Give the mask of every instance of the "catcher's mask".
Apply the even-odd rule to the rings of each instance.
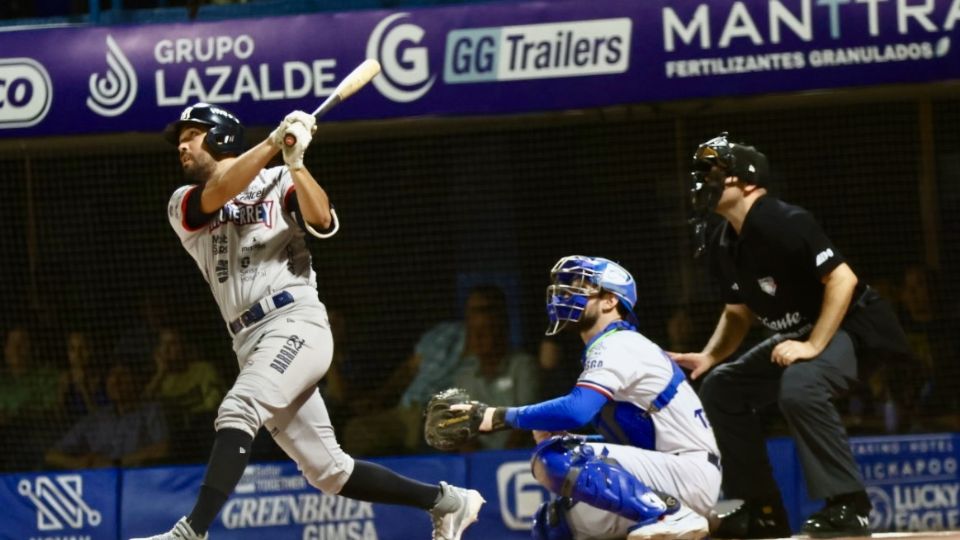
[[[164,131],[164,138],[173,145],[178,145],[180,132],[185,125],[193,124],[207,127],[208,131],[205,137],[205,142],[214,158],[218,158],[228,155],[239,155],[243,150],[243,127],[239,119],[229,111],[221,107],[200,102],[185,108],[178,120],[167,125]]]
[[[698,243],[696,255],[700,254],[705,247],[706,217],[715,210],[725,188],[727,178],[736,177],[739,182],[764,187],[768,170],[767,157],[752,146],[741,143],[729,143],[727,131],[718,136],[699,145],[693,157],[691,165],[691,182],[690,198],[692,209],[691,223]]]
[[[606,290],[615,295],[626,313],[627,320],[636,326],[638,322],[632,311],[637,301],[636,285],[632,276],[622,266],[605,258],[574,255],[561,258],[551,270],[551,282],[546,291],[546,303],[548,319],[550,323],[546,331],[546,335],[554,335],[564,328],[568,322],[578,322],[590,298]]]

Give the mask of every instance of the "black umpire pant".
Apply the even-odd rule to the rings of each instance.
[[[857,360],[850,334],[841,329],[818,357],[783,368],[770,360],[773,347],[788,338],[778,334],[762,342],[734,361],[716,367],[707,375],[700,388],[699,394],[715,433],[722,456],[724,495],[729,498],[756,499],[780,498],[767,453],[763,427],[756,411],[769,404],[778,403],[793,436],[804,472],[809,495],[817,499],[865,489],[863,480],[849,447],[848,436],[832,400],[843,394],[857,381]]]

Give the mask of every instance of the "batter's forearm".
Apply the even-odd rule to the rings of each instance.
[[[820,314],[807,341],[816,348],[818,353],[826,347],[840,326],[851,302],[858,281],[857,277],[847,265],[843,264],[837,268],[826,277],[825,282],[824,296]]]
[[[245,190],[250,183],[278,152],[279,148],[268,140],[264,140],[231,162],[222,173],[212,178],[204,185],[201,197],[201,210],[207,214],[216,212],[232,199]]]
[[[296,188],[298,204],[305,222],[322,229],[328,229],[332,224],[332,218],[329,199],[325,191],[316,181],[310,172],[305,168],[291,169],[290,172]]]

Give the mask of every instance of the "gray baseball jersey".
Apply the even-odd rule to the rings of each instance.
[[[200,186],[184,185],[175,191],[168,204],[168,220],[207,281],[227,326],[254,306],[259,306],[258,317],[231,331],[240,373],[219,408],[216,429],[239,429],[253,435],[264,425],[280,447],[295,461],[311,484],[327,493],[337,493],[353,471],[353,459],[339,448],[325,404],[315,386],[331,365],[333,343],[325,308],[317,297],[316,280],[302,230],[291,210],[295,188],[288,169],[282,166],[262,170],[242,193],[229,202],[206,224],[193,230],[186,222],[187,199]],[[273,300],[286,292],[283,306]]]
[[[185,206],[187,194],[200,186],[186,185],[176,190],[169,201],[168,214],[170,222],[188,253],[193,257],[208,283],[225,321],[232,321],[256,302],[278,291],[291,287],[306,285],[316,288],[316,276],[311,266],[311,258],[306,246],[303,233],[287,206],[294,189],[293,181],[286,167],[263,169],[243,192],[226,204],[210,222],[195,231],[185,223]]]

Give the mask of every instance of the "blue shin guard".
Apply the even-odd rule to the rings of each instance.
[[[532,540],[575,540],[566,519],[566,511],[570,505],[569,499],[562,498],[541,504],[534,517],[531,533]]]
[[[555,437],[540,443],[535,450],[532,461],[533,475],[552,492],[635,521],[642,526],[656,521],[669,511],[663,499],[642,482],[613,460],[606,457],[606,452],[598,456],[592,447],[573,437]]]

